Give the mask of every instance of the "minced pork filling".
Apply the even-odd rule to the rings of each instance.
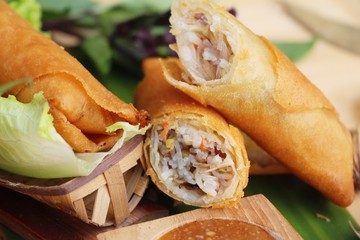
[[[197,189],[206,195],[215,196],[223,192],[230,182],[234,175],[234,163],[229,154],[219,139],[215,134],[201,130],[189,125],[180,125],[175,128],[171,128],[166,122],[161,126],[157,126],[153,131],[153,137],[159,142],[157,147],[160,157],[159,168],[161,172],[161,178],[166,181],[171,181],[180,188],[192,190]]]
[[[204,13],[195,13],[193,17],[193,24],[189,26],[188,31],[184,32],[184,37],[189,44],[187,49],[182,53],[186,54],[185,58],[190,58],[195,59],[196,69],[197,75],[209,81],[210,80],[218,79],[224,76],[229,70],[232,59],[233,53],[224,33],[220,31],[215,31],[216,25],[219,24],[216,17],[214,17],[210,20]]]

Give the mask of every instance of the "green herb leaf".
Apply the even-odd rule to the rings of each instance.
[[[38,31],[40,31],[41,25],[41,19],[42,13],[40,4],[35,0],[7,0],[8,4],[20,15],[24,18]]]
[[[99,72],[101,73],[99,74],[105,75],[109,73],[111,69],[112,54],[112,50],[110,46],[106,37],[102,35],[97,35],[95,36],[86,38],[82,43],[81,46],[84,51],[90,58]]]
[[[38,0],[42,7],[43,11],[60,14],[66,13],[70,16],[75,16],[88,12],[93,11],[94,9],[97,5],[91,0],[63,0],[59,1],[49,0]]]
[[[145,15],[160,14],[164,13],[169,10],[172,2],[172,0],[136,0],[138,1],[130,0],[124,0],[120,2],[125,8],[130,10],[134,12],[140,13],[140,15]]]
[[[101,81],[104,86],[110,90],[117,96],[123,100],[124,102],[131,103],[133,102],[133,98],[137,85],[141,78],[142,77],[134,77],[134,75],[133,74],[129,74],[124,71],[118,69],[114,69],[107,75],[101,78]]]
[[[285,55],[287,55],[291,61],[296,62],[300,60],[302,58],[312,49],[315,44],[317,40],[317,38],[312,38],[311,40],[303,42],[288,42],[276,41],[272,41],[276,47],[277,46]]]

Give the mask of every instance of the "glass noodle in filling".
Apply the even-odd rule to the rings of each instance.
[[[195,12],[194,14],[187,18],[187,22],[182,29],[183,33],[177,37],[177,43],[182,42],[182,49],[177,49],[174,47],[176,51],[182,51],[178,52],[185,61],[196,61],[189,69],[193,74],[207,81],[219,79],[228,73],[232,60],[233,52],[227,38],[226,34],[221,31],[214,31],[219,28],[219,16],[207,16],[206,14],[199,12]]]
[[[186,122],[179,121],[171,126],[168,122],[163,122],[162,126],[157,125],[153,126],[152,133],[153,148],[155,156],[151,156],[156,160],[154,167],[161,179],[171,186],[171,190],[176,194],[186,195],[186,192],[190,191],[198,197],[202,197],[202,201],[207,202],[221,194],[226,190],[235,174],[235,167],[231,155],[224,146],[223,142],[215,132],[211,132],[200,129]]]

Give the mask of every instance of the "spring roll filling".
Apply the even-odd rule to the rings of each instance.
[[[220,26],[219,17],[215,16],[208,16],[200,12],[195,12],[191,17],[187,16],[186,27],[182,27],[182,34],[177,35],[177,41],[182,47],[178,49],[173,45],[174,50],[178,52],[187,63],[191,62],[188,67],[192,74],[205,81],[210,81],[220,79],[229,72],[232,59],[234,54],[228,41],[227,35],[221,31],[216,31]],[[193,63],[195,59],[195,65]]]
[[[232,155],[224,145],[224,141],[214,132],[209,132],[209,130],[204,130],[180,121],[171,127],[166,121],[161,126],[157,125],[153,127],[152,132],[154,155],[155,163],[154,168],[162,181],[166,182],[172,192],[177,195],[178,194],[184,198],[195,198],[191,201],[201,201],[207,203],[213,201],[221,196],[231,184],[236,172]]]

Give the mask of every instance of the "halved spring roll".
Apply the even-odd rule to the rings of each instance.
[[[266,151],[282,163],[292,172],[340,206],[348,206],[353,200],[354,195],[353,172],[353,151],[350,133],[341,122],[335,109],[319,89],[314,86],[296,67],[288,58],[266,39],[253,33],[223,8],[207,0],[174,0],[172,7],[170,22],[172,28],[171,32],[175,35],[176,43],[172,46],[177,52],[181,63],[175,60],[163,62],[166,77],[171,84],[203,104],[213,107],[226,118],[238,127]]]
[[[95,152],[110,149],[122,135],[121,129],[115,133],[107,133],[105,128],[116,122],[121,121],[128,122],[133,125],[139,124],[144,127],[149,121],[147,113],[143,111],[139,111],[132,105],[124,102],[114,95],[99,82],[73,57],[49,38],[37,32],[7,4],[4,0],[0,0],[0,33],[1,37],[0,58],[0,84],[8,83],[21,78],[33,78],[33,83],[29,85],[23,84],[12,89],[7,94],[14,95],[20,102],[30,102],[35,94],[42,91],[50,106],[50,112],[54,119],[54,125],[57,131],[76,152]]]
[[[228,124],[221,116],[211,109],[201,105],[167,83],[162,72],[159,59],[153,58],[144,60],[143,69],[145,76],[136,89],[135,98],[135,106],[147,110],[152,118],[152,127],[145,140],[145,156],[147,173],[160,190],[172,197],[187,204],[204,207],[222,207],[234,205],[244,194],[243,190],[247,184],[249,164],[243,142],[243,138],[238,129]]]

